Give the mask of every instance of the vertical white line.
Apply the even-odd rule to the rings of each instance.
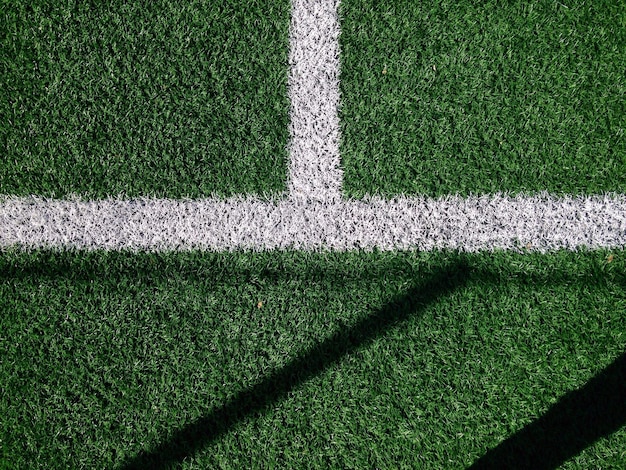
[[[338,115],[339,95],[339,33],[338,10],[339,0],[292,0],[289,61],[290,65],[289,96],[291,101],[290,118],[290,155],[288,188],[290,200],[297,204],[310,202],[339,203],[341,199],[342,171],[340,166],[339,143],[339,119]]]

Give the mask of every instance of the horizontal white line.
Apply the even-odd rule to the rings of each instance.
[[[626,247],[626,195],[571,197],[555,197],[544,193],[533,196],[516,196],[494,195],[463,198],[455,195],[436,199],[403,197],[387,200],[375,197],[332,204],[312,202],[301,204],[288,199],[273,202],[252,197],[245,198],[188,200],[151,199],[81,201],[77,200],[49,200],[35,197],[21,198],[4,196],[0,200],[0,248],[17,247],[24,249],[48,247],[65,249],[155,251],[193,249],[215,251],[290,249],[310,251],[327,250],[419,250],[450,249],[472,252],[483,250],[534,250],[542,252],[559,249]]]

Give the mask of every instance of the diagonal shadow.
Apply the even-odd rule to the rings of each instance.
[[[177,431],[167,440],[148,452],[143,452],[121,467],[126,470],[135,469],[162,469],[174,467],[186,457],[190,456],[217,439],[246,417],[263,412],[282,399],[292,390],[317,375],[352,352],[366,346],[387,331],[442,297],[463,286],[468,280],[470,272],[464,261],[440,269],[421,285],[412,287],[406,294],[348,328],[341,330],[298,357],[281,369],[276,371],[251,388],[242,391],[220,408]]]
[[[488,452],[471,466],[471,470],[496,469],[519,469],[550,470],[555,469],[601,438],[609,435],[626,425],[626,352],[585,384],[582,388],[569,393],[537,420],[522,429]]]

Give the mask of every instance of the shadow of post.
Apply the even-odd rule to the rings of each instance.
[[[555,469],[601,438],[609,435],[626,425],[626,352],[610,365],[579,389],[569,393],[537,420],[522,429],[488,452],[471,466],[471,470],[496,469],[525,469],[542,470]]]
[[[160,444],[150,451],[141,453],[121,467],[126,470],[135,469],[161,469],[170,468],[181,462],[184,458],[192,455],[224,434],[236,424],[246,417],[263,412],[282,399],[293,389],[319,374],[346,355],[367,345],[384,333],[435,301],[465,284],[469,276],[469,270],[465,263],[458,263],[439,270],[424,283],[411,289],[406,294],[347,329],[341,330],[298,357],[281,369],[271,374],[256,385],[239,393],[222,407],[175,432],[167,441]]]

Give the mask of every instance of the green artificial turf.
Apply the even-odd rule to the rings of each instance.
[[[360,198],[367,194],[396,195],[401,193],[433,196],[505,192],[514,194],[546,191],[556,194],[587,194],[626,191],[626,1],[600,0],[594,2],[541,0],[397,0],[392,2],[344,0],[340,3],[341,39],[341,156],[345,173],[344,190],[347,196]]]
[[[287,91],[290,1],[227,0],[218,2],[157,0],[129,2],[122,0],[92,1],[0,1],[0,194],[98,198],[113,196],[199,197],[212,195],[225,196],[241,193],[277,193],[285,190],[289,107]]]
[[[544,438],[583,440],[584,451],[570,456],[565,468],[622,468],[626,462],[626,427],[607,436],[595,435],[610,416],[626,421],[624,406],[609,409],[609,417],[586,412],[602,408],[609,388],[599,374],[626,351],[626,255],[624,251],[560,252],[551,254],[349,253],[169,254],[21,252],[4,250],[0,255],[0,455],[7,468],[163,468],[182,462],[182,468],[465,468],[518,431],[531,427],[567,394],[583,388],[594,376],[601,378],[582,410],[570,404],[553,419]],[[568,427],[567,416],[584,416]],[[167,465],[151,467],[157,460]]]

